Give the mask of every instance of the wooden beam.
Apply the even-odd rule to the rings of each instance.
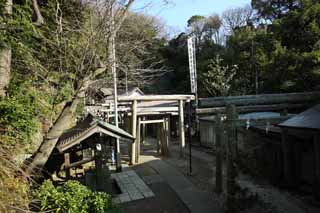
[[[160,124],[161,128],[160,129],[161,141],[160,139],[161,143],[161,154],[162,156],[167,157],[169,156],[169,152],[167,144],[167,134],[165,122]]]
[[[72,163],[67,167],[65,168],[71,168],[79,166],[92,161],[96,159],[93,157],[91,158],[87,158],[76,162]]]
[[[141,101],[153,101],[170,100],[195,100],[195,96],[193,95],[145,95],[141,96],[126,96],[118,97],[118,101],[134,101],[132,100]]]
[[[163,123],[164,121],[164,119],[161,119],[157,120],[148,120],[140,121],[141,124],[148,124]]]
[[[64,153],[64,162],[66,177],[68,180],[70,177],[70,153]]]
[[[271,94],[252,95],[242,96],[233,96],[223,97],[209,98],[199,99],[199,107],[222,107],[228,104],[233,104],[237,106],[256,105],[274,104],[295,103],[306,103],[315,102],[320,99],[320,92],[319,91],[315,92],[293,93]]]
[[[282,116],[265,118],[261,118],[245,119],[236,119],[234,120],[234,124],[236,127],[259,126],[265,126],[269,124],[270,125],[276,125],[292,117],[294,115],[291,115],[287,116]],[[201,121],[212,123],[210,122],[215,123],[215,120],[210,118],[211,119],[200,119],[200,121]],[[227,125],[225,122],[223,125]]]
[[[178,112],[178,106],[166,107],[168,106],[160,106],[158,107],[138,107],[138,113],[142,113],[155,112]]]
[[[246,119],[238,119],[234,121],[237,128],[238,127],[246,127],[249,123],[249,126],[264,126],[268,124],[271,125],[275,125],[280,123],[292,117],[292,115],[290,116],[282,116],[276,117],[264,118]]]
[[[144,144],[145,144],[146,136],[146,124],[142,123],[142,132],[141,143]],[[146,119],[145,115],[144,117],[143,115],[143,121],[147,120]]]
[[[157,134],[156,132],[157,136],[156,138],[157,140],[157,154],[160,154],[161,138],[161,132],[160,127],[161,129],[161,123],[158,123],[157,126]]]
[[[314,188],[314,193],[315,197],[319,199],[320,197],[320,162],[320,137],[319,133],[315,133],[313,137],[314,154],[315,164],[314,173],[315,171],[315,179]]]
[[[286,186],[292,186],[292,165],[291,150],[291,146],[289,141],[288,140],[288,132],[286,129],[282,128],[281,135],[281,142],[283,157],[283,163],[284,179],[284,183],[288,185]]]
[[[168,114],[166,118],[166,122],[167,138],[167,145],[168,151],[170,150],[169,147],[170,147],[171,139],[171,116],[169,115]]]
[[[180,149],[180,155],[182,158],[183,154],[183,149],[185,146],[185,139],[184,122],[184,113],[183,104],[183,100],[179,100],[179,133]]]
[[[227,121],[226,119],[227,127],[227,137],[228,137],[226,146],[227,148],[227,163],[226,161],[227,167],[227,199],[226,204],[227,208],[227,212],[235,212],[236,208],[237,208],[235,204],[236,182],[236,175],[237,173],[235,164],[236,162],[235,155],[236,157],[235,147],[236,149],[236,126],[234,121],[237,119],[237,115],[235,105],[227,105]]]
[[[131,153],[130,164],[133,165],[135,161],[136,157],[136,140],[137,142],[136,136],[137,130],[136,132],[137,126],[137,100],[134,100],[132,104],[132,114],[131,118],[132,120],[132,134],[135,139],[134,142],[131,147]]]
[[[140,151],[141,134],[141,117],[138,117],[137,133],[136,134],[136,154],[135,163],[139,163]]]
[[[237,107],[237,111],[238,113],[257,112],[274,111],[278,111],[286,109],[296,109],[307,108],[313,106],[309,103],[302,103],[300,104],[277,104],[263,105],[239,106]],[[213,114],[224,113],[226,112],[226,108],[224,107],[215,107],[211,108],[200,108],[196,109],[196,113],[199,114]]]
[[[222,143],[223,131],[224,133],[222,126],[221,116],[219,113],[215,118],[215,129],[216,141],[215,145],[216,149],[216,161],[215,180],[216,187],[215,189],[217,193],[221,194],[223,189],[222,178]]]

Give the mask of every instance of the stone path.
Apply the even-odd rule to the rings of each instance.
[[[117,183],[122,193],[117,197],[114,200],[115,203],[123,203],[142,199],[147,198],[153,197],[155,196],[153,192],[151,190],[144,182],[136,173],[135,171],[128,169],[127,170],[119,173],[115,173],[111,174],[111,178],[115,180]]]
[[[141,161],[147,164],[155,170],[156,170],[163,180],[165,180],[170,186],[177,194],[181,200],[185,203],[189,210],[193,213],[219,213],[223,211],[212,199],[210,194],[202,191],[197,188],[181,173],[175,168],[167,163],[164,162],[158,158],[151,156],[141,156]]]
[[[149,185],[150,184],[164,182],[165,180],[159,175],[151,175],[147,176],[143,176],[142,179],[143,179],[145,183]]]

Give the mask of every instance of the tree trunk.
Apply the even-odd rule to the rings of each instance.
[[[73,117],[75,113],[77,107],[81,100],[85,95],[86,90],[89,85],[89,76],[83,82],[81,89],[80,88],[72,101],[66,104],[60,115],[54,124],[49,131],[47,135],[32,159],[32,161],[25,170],[28,175],[41,174],[41,171],[48,159],[56,145],[60,137],[66,129],[67,130],[71,125]]]
[[[11,61],[12,55],[11,48],[8,46],[1,49],[0,50],[0,97],[2,97],[6,96],[7,87],[8,87],[10,81],[11,65]],[[9,17],[12,13],[12,0],[7,0],[5,10],[8,16],[9,14]]]
[[[44,22],[43,16],[41,15],[40,8],[39,8],[37,0],[32,0],[33,6],[34,11],[36,16],[36,22],[35,20],[34,25],[38,26],[43,24]]]
[[[0,51],[0,97],[2,97],[6,96],[7,87],[8,87],[10,81],[11,65],[11,48],[5,48],[1,50]]]

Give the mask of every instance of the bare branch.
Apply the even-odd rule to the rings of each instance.
[[[33,6],[34,11],[36,15],[36,22],[35,20],[34,25],[39,26],[43,24],[44,24],[44,19],[42,15],[41,16],[40,8],[39,8],[37,0],[32,0]]]

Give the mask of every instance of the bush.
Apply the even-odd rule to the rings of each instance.
[[[72,213],[97,213],[112,212],[117,208],[112,204],[110,195],[106,193],[102,192],[93,192],[86,187],[87,186],[82,185],[77,181],[67,181],[64,185],[55,187],[50,180],[46,180],[35,192],[35,198],[40,201],[41,210],[46,211],[51,211],[65,213],[65,212]]]

